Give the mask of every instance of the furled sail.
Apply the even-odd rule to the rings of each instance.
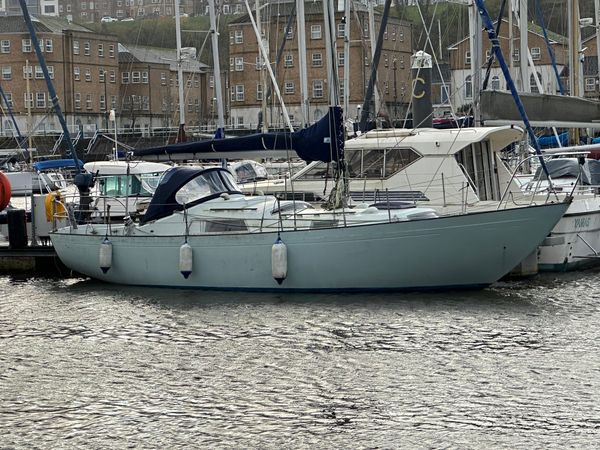
[[[139,150],[134,151],[134,157],[148,160],[153,159],[169,160],[226,158],[235,159],[254,156],[259,157],[278,157],[297,156],[308,162],[315,161],[331,162],[343,159],[344,137],[343,132],[342,111],[339,106],[330,106],[327,114],[310,127],[294,132],[279,132],[259,133],[240,137],[189,142]]]

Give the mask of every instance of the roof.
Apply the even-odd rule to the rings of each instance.
[[[119,44],[119,62],[128,62],[133,63],[138,62],[160,64],[169,64],[171,70],[176,71],[177,67],[176,58],[177,60],[176,49],[143,46],[127,45]],[[188,72],[199,72],[207,70],[209,66],[196,60],[183,60],[182,65],[182,70]]]
[[[36,32],[43,33],[61,33],[66,30],[93,33],[92,30],[57,17],[43,16],[32,16],[32,21]],[[29,33],[22,15],[18,16],[0,16],[0,33]]]
[[[568,38],[559,34],[546,29],[547,34],[550,41],[564,45],[568,45]],[[535,24],[528,21],[528,32],[543,37],[543,28]],[[457,46],[463,42],[469,39],[469,36],[466,37],[457,42],[450,45],[449,48],[452,48]],[[503,24],[507,24],[508,26],[508,21],[506,19],[502,19]],[[506,28],[502,27],[501,30],[501,36],[503,36],[503,30]],[[518,28],[518,24],[513,24],[513,28]],[[496,19],[496,21],[494,21],[494,25],[498,24]],[[482,32],[484,32],[486,28],[482,28]]]

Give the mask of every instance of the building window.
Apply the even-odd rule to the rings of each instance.
[[[194,99],[190,98],[188,100],[188,106],[187,111],[189,112],[193,112],[194,108],[193,104],[193,100]]]
[[[230,71],[234,71],[234,58],[230,57],[229,61],[230,65]]]
[[[337,27],[337,36],[338,38],[342,38],[345,37],[345,23],[339,23]]]
[[[500,88],[500,81],[499,76],[493,76],[491,80],[491,89],[494,90],[499,90]]]
[[[37,92],[36,95],[36,108],[45,108],[46,106],[46,96],[44,92]]]
[[[586,92],[590,92],[595,91],[596,81],[597,80],[593,77],[586,77],[584,87]]]
[[[531,51],[532,60],[537,61],[541,60],[541,49],[538,47],[533,47],[532,46]]]
[[[471,63],[471,53],[470,51],[466,51],[465,54],[465,63],[466,65],[470,65]]]
[[[311,25],[311,39],[321,39],[322,36],[321,31],[321,25]]]
[[[149,75],[147,71],[143,71],[145,72],[142,72],[142,83],[144,84],[148,84],[149,82]]]
[[[86,109],[91,110],[92,108],[92,94],[86,94]]]
[[[110,82],[112,83],[116,83],[116,72],[113,70],[111,70],[110,73]]]
[[[98,46],[98,56],[100,57],[104,57],[104,47],[102,43],[99,43]]]
[[[37,66],[36,64],[35,69],[35,79],[44,79],[44,74],[41,66]]]
[[[74,67],[74,79],[75,81],[79,81],[80,79],[80,68],[78,67]]]
[[[469,98],[468,99],[472,98],[473,94],[472,89],[472,79],[471,75],[468,75],[465,80],[465,98]]]
[[[294,36],[294,29],[291,25],[290,27],[287,27],[287,29],[284,29],[286,39],[288,40],[292,40]]]
[[[53,51],[53,43],[52,39],[45,39],[44,44],[45,42],[45,52],[50,53],[54,52]]]
[[[13,93],[6,92],[5,94],[7,106],[8,107],[12,108],[13,107],[12,94]]]
[[[79,93],[75,93],[75,109],[81,109],[81,94]]]
[[[86,41],[84,44],[84,55],[89,56],[91,53],[91,46],[89,41]]]
[[[135,71],[131,72],[131,83],[134,84],[139,84],[141,80],[141,73],[138,71]]]
[[[345,56],[344,52],[338,52],[338,65],[339,67],[343,67],[345,63]]]
[[[244,85],[236,85],[235,88],[235,100],[241,102],[245,100],[244,87]]]
[[[163,86],[167,84],[167,79],[166,74],[165,72],[161,72],[160,76],[161,84]]]
[[[243,42],[243,30],[235,30],[234,35],[235,33],[235,44],[242,44]]]
[[[322,67],[322,54],[319,52],[314,52],[312,55],[312,66],[315,67]]]
[[[114,58],[115,56],[115,46],[111,44],[110,46],[109,44],[109,56],[110,58]]]
[[[105,77],[106,71],[103,69],[105,68],[99,68],[98,72],[99,82],[101,83],[105,83]]]
[[[261,101],[263,100],[263,87],[262,83],[258,83],[257,86],[256,96],[256,100]]]
[[[33,108],[33,93],[26,93],[28,92],[24,93],[24,107],[27,108]]]
[[[12,78],[12,67],[10,66],[3,66],[2,69],[2,80],[11,80]]]
[[[323,81],[321,80],[313,80],[313,98],[323,98]]]
[[[293,67],[294,64],[293,59],[293,55],[291,54],[286,54],[284,57],[284,66],[285,68],[289,68]]]
[[[10,48],[11,44],[10,40],[2,40],[0,43],[0,49],[1,53],[10,53]]]
[[[520,60],[520,50],[515,48],[513,51],[512,58],[513,62],[519,62]]]
[[[294,94],[295,92],[295,85],[293,81],[286,81],[284,87],[284,93],[288,95]]]
[[[75,55],[79,55],[80,53],[80,45],[78,40],[74,40],[73,43],[73,54]]]
[[[25,65],[27,66],[23,66],[23,78],[26,79],[33,79],[33,66],[28,65],[30,66]]]
[[[128,72],[122,72],[121,76],[122,78],[121,83],[124,84],[129,84],[130,78],[130,73]]]
[[[31,39],[22,39],[22,52],[24,53],[28,53],[32,52],[32,43]]]
[[[243,57],[235,57],[235,71],[242,71],[244,70],[243,63]]]
[[[91,82],[92,80],[91,70],[90,68],[86,68],[85,71],[85,81],[87,82]]]
[[[343,97],[344,95],[344,82],[343,80],[339,80],[339,93],[340,97]]]
[[[106,99],[103,93],[99,97],[99,104],[100,110],[106,111]]]

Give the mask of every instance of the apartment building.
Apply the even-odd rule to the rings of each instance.
[[[120,127],[142,130],[158,127],[177,127],[180,122],[176,50],[141,46],[119,45],[119,94],[120,102],[118,107]],[[207,79],[208,66],[192,58],[182,60],[182,68],[184,84],[184,108],[185,124],[189,127],[207,124],[209,103],[206,93],[208,92]]]
[[[322,2],[305,2],[305,15],[306,67],[300,66],[296,20],[292,18],[291,27],[287,26],[294,5],[290,3],[281,3],[272,8],[266,8],[261,19],[265,39],[268,43],[270,61],[275,62],[281,47],[282,55],[278,65],[273,65],[276,74],[277,82],[291,119],[297,123],[312,123],[327,112],[328,102],[327,50],[324,29]],[[230,113],[232,125],[254,127],[257,123],[263,97],[266,93],[261,80],[261,62],[258,51],[258,42],[248,15],[243,15],[229,22],[229,83]],[[367,9],[355,4],[355,11],[349,20],[351,35],[349,62],[344,59],[343,40],[346,23],[341,10],[335,13],[337,43],[335,55],[340,83],[340,98],[343,98],[344,90],[349,89],[350,98],[349,117],[358,116],[357,108],[362,104],[369,81],[372,61],[370,39],[371,32],[376,37],[379,32],[381,21],[381,13],[375,12],[375,29],[370,31]],[[382,50],[377,72],[377,84],[383,108],[375,113],[388,116],[392,119],[403,117],[410,99],[410,58],[412,51],[411,24],[390,17],[384,34]],[[308,81],[309,117],[302,118],[300,86],[300,70],[306,70]],[[270,125],[283,125],[279,105],[273,95],[266,117]],[[343,81],[344,64],[350,64],[350,86],[344,86]]]
[[[116,37],[109,35],[94,33],[85,28],[52,16],[38,16],[33,22],[59,99],[68,124],[74,129],[101,126],[106,110],[116,105],[119,88],[117,75],[119,70]],[[20,130],[59,130],[60,126],[56,117],[51,112],[52,107],[43,73],[22,17],[16,16],[0,17],[0,82],[13,112]],[[14,131],[11,119],[5,115],[1,121],[2,132]]]

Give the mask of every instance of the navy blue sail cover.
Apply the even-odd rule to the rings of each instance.
[[[224,139],[213,139],[209,140],[176,144],[146,149],[139,149],[134,151],[134,155],[139,158],[161,155],[174,155],[180,153],[189,153],[232,152],[264,150],[267,157],[269,150],[294,150],[300,158],[308,162],[315,161],[331,162],[343,159],[344,143],[344,134],[342,118],[342,109],[338,106],[329,107],[328,114],[322,117],[318,122],[307,128],[294,132],[279,132],[261,133],[240,137]]]

